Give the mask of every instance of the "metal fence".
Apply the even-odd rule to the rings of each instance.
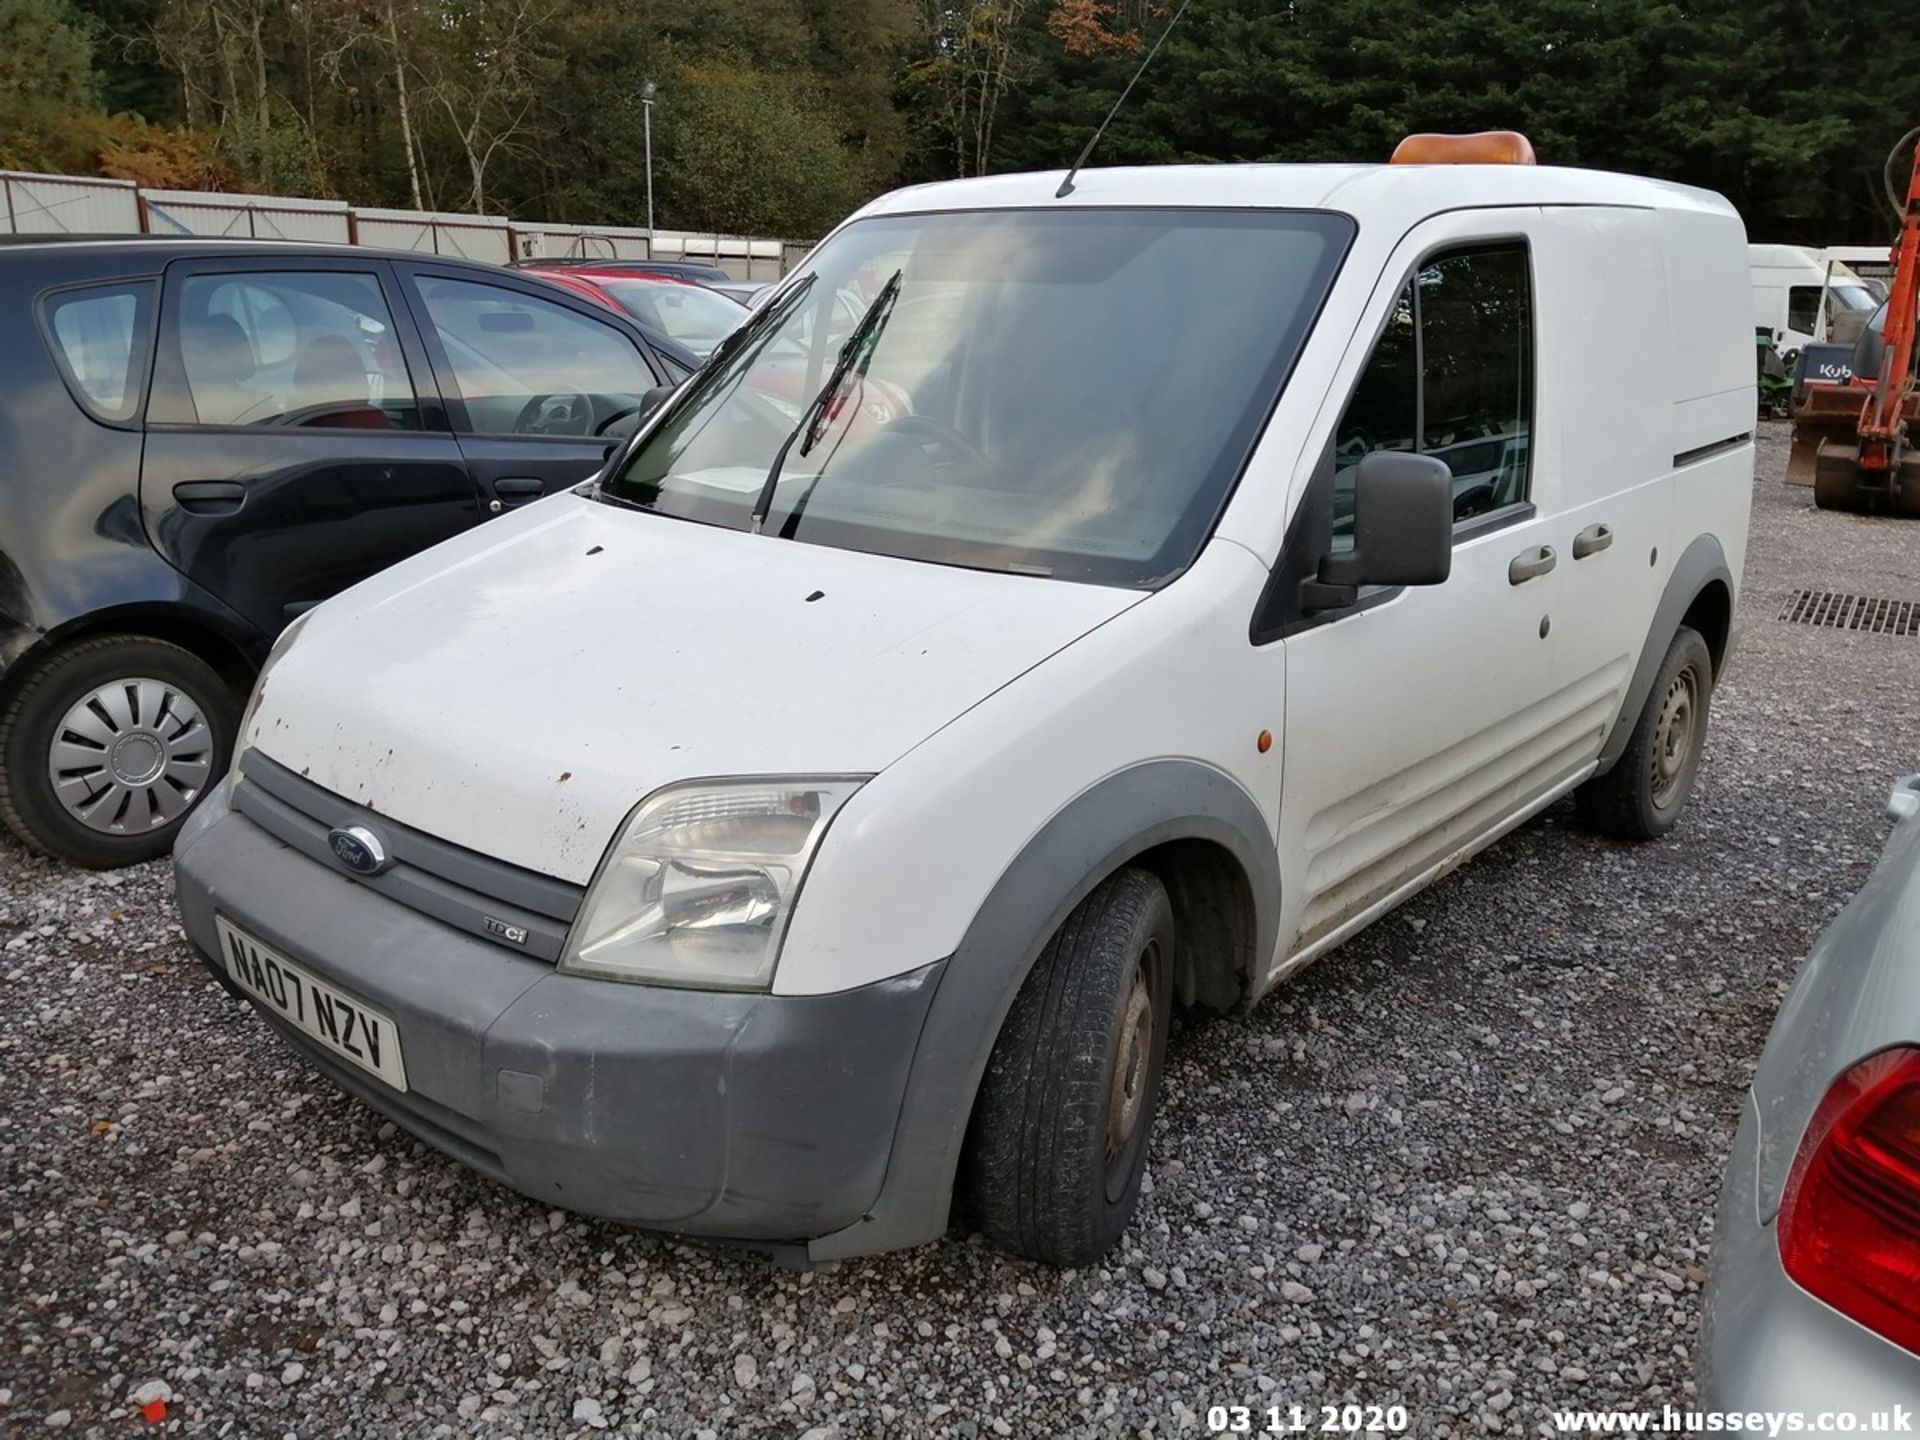
[[[685,260],[716,265],[737,280],[776,280],[808,253],[809,244],[778,239],[632,227],[582,226],[523,221],[497,216],[357,207],[335,200],[147,189],[126,181],[0,171],[0,234],[174,234],[241,237],[368,245],[505,263],[514,259],[556,258]]]

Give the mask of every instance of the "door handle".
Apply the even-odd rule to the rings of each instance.
[[[182,509],[196,515],[219,516],[235,514],[243,505],[247,494],[244,485],[234,481],[192,481],[177,483],[173,488],[173,496]]]
[[[503,477],[493,481],[492,488],[498,500],[506,506],[516,506],[541,497],[545,492],[545,483],[537,477]]]
[[[1508,569],[1508,577],[1511,585],[1518,585],[1551,571],[1557,563],[1557,554],[1551,545],[1540,545],[1513,558]]]
[[[1614,533],[1609,525],[1598,523],[1581,530],[1572,541],[1572,556],[1576,561],[1609,548],[1614,541]]]

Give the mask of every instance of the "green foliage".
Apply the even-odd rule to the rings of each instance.
[[[655,207],[661,227],[816,234],[866,196],[899,183],[978,171],[1062,167],[1078,152],[1173,9],[1171,0],[0,0],[0,162],[30,168],[202,173],[213,183],[341,196],[363,203],[463,206],[577,222],[644,224],[647,192],[641,83],[654,80]],[[1877,173],[1888,146],[1920,117],[1920,29],[1867,0],[1196,0],[1102,143],[1093,163],[1382,159],[1407,131],[1516,127],[1530,134],[1543,161],[1651,174],[1721,190],[1737,203],[1757,239],[1869,241],[1890,229]]]
[[[753,68],[725,63],[683,66],[673,77],[674,124],[661,135],[658,155],[662,192],[683,224],[701,230],[802,237],[820,233],[865,198],[858,159],[839,143],[838,123],[826,104],[798,86],[780,83]]]
[[[68,0],[0,0],[0,100],[60,100],[77,107],[86,107],[98,98],[98,83],[92,66],[96,25]]]

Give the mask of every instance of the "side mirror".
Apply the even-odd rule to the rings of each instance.
[[[641,395],[636,413],[636,422],[643,422],[653,414],[675,391],[679,387],[671,385],[651,387]]]
[[[1348,551],[1330,554],[1322,560],[1317,580],[1307,582],[1303,599],[1309,609],[1338,608],[1353,603],[1361,586],[1439,585],[1450,576],[1454,524],[1453,479],[1446,464],[1430,456],[1384,451],[1368,454],[1356,469],[1354,493],[1354,544]]]

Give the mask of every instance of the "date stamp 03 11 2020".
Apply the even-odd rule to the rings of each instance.
[[[1212,1434],[1300,1435],[1321,1434],[1356,1436],[1405,1433],[1410,1426],[1406,1406],[1348,1404],[1315,1406],[1277,1405],[1258,1407],[1239,1405],[1210,1405],[1206,1412],[1206,1429]]]

